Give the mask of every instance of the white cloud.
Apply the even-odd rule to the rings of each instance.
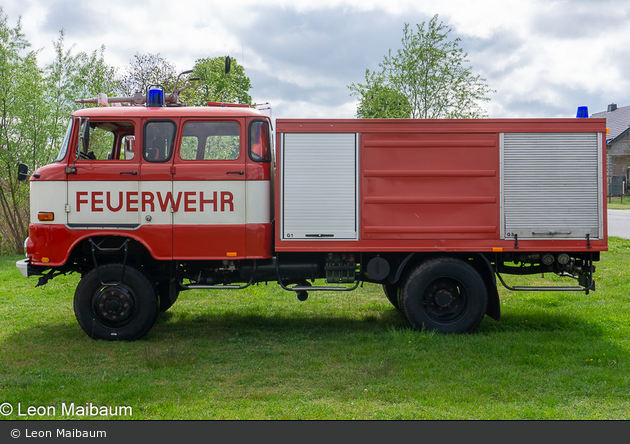
[[[356,107],[357,105],[355,101],[348,101],[338,105],[319,105],[313,108],[312,103],[304,101],[287,102],[281,99],[275,100],[271,100],[274,118],[321,118],[325,119],[346,118],[353,118],[356,113]]]
[[[361,81],[366,68],[375,69],[389,48],[397,50],[405,21],[414,24],[429,20],[435,14],[462,39],[461,46],[468,54],[475,74],[481,74],[497,92],[484,107],[492,117],[574,115],[577,105],[589,105],[593,112],[604,109],[607,103],[630,104],[630,81],[626,73],[630,70],[630,3],[623,0],[604,0],[596,2],[585,0],[483,0],[472,2],[468,0],[329,0],[307,1],[284,0],[192,1],[147,1],[111,0],[106,3],[74,0],[9,0],[2,8],[13,26],[22,15],[22,31],[35,49],[43,48],[39,56],[40,65],[50,63],[54,56],[52,44],[61,28],[65,29],[67,49],[74,44],[74,51],[94,52],[104,43],[106,62],[123,69],[136,53],[159,53],[181,70],[191,69],[196,59],[229,54],[244,62],[253,84],[252,95],[259,101],[268,101],[286,117],[353,117],[357,108],[345,85]]]

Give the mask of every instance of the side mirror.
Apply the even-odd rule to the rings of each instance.
[[[135,152],[135,136],[129,135],[124,137],[124,157],[126,160],[130,160],[134,158]]]
[[[18,165],[17,180],[21,182],[25,182],[28,178],[28,169],[27,165],[21,163]]]

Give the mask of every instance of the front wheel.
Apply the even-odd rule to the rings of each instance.
[[[163,281],[157,283],[155,287],[156,291],[159,301],[159,312],[165,312],[171,308],[177,300],[180,292],[180,290],[177,286],[176,282]]]
[[[472,332],[478,327],[486,313],[488,301],[488,296],[486,287],[482,277],[471,265],[460,259],[443,257],[429,260],[421,264],[408,275],[401,289],[400,300],[401,309],[410,324],[417,329],[425,328],[443,333],[459,333]]]
[[[76,289],[74,300],[74,310],[78,323],[87,334],[94,339],[115,340],[136,340],[144,336],[152,327],[157,317],[158,311],[158,303],[154,287],[146,277],[139,271],[132,267],[119,264],[108,264],[94,269],[83,277]]]
[[[398,299],[399,288],[397,285],[391,284],[387,283],[389,284],[383,284],[383,290],[387,298],[396,309],[400,310],[400,307]]]

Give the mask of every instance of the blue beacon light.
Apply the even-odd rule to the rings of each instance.
[[[579,118],[588,118],[588,107],[586,106],[579,106],[578,108],[576,117]]]
[[[164,107],[164,93],[163,88],[159,85],[152,85],[148,88],[147,99],[147,107]]]

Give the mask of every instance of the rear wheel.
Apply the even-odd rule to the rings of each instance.
[[[84,331],[91,337],[95,339],[116,340],[135,340],[144,336],[151,328],[155,322],[158,312],[158,301],[152,284],[141,272],[132,267],[119,264],[108,264],[94,269],[83,277],[76,289],[74,300],[74,309],[77,320]]]
[[[401,289],[400,298],[401,309],[410,324],[417,329],[434,330],[443,333],[459,333],[472,332],[478,327],[486,313],[488,301],[487,289],[481,276],[471,265],[459,259],[453,258],[436,258],[422,263],[408,275]]]

